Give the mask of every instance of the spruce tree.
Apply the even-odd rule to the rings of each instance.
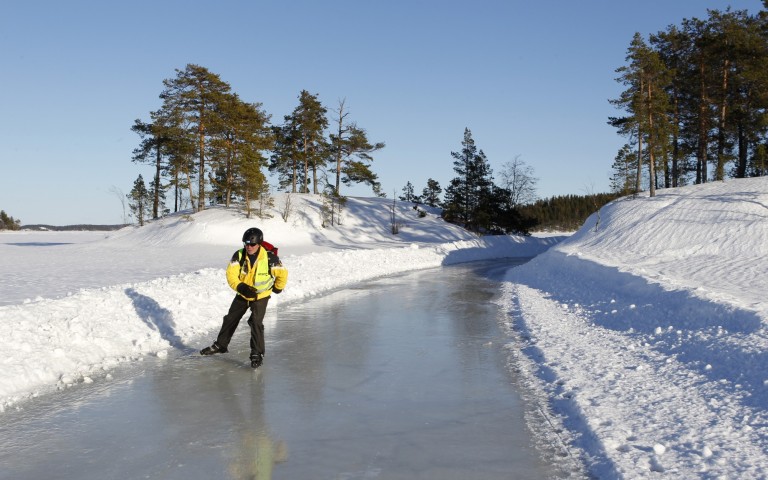
[[[417,203],[418,198],[414,193],[414,187],[409,180],[406,185],[402,190],[403,194],[398,198],[402,201],[407,202],[412,202]]]
[[[451,180],[449,185],[446,189],[443,215],[448,221],[464,225],[468,230],[480,231],[481,227],[487,225],[492,217],[491,204],[493,182],[492,181],[492,172],[483,151],[477,149],[470,130],[465,128],[461,152],[450,152],[454,160],[454,172],[458,175]]]
[[[626,196],[634,191],[634,183],[637,159],[629,144],[625,144],[619,151],[614,161],[613,168],[613,174],[610,181],[611,191],[621,196]]]
[[[142,175],[139,175],[135,181],[132,189],[130,193],[126,195],[129,200],[129,207],[132,215],[137,221],[140,227],[144,225],[151,211],[151,207],[152,197],[150,193],[147,189],[144,181]]]
[[[450,222],[468,225],[470,218],[470,212],[474,202],[471,195],[472,187],[470,175],[471,165],[477,153],[477,149],[473,140],[469,129],[465,128],[462,144],[462,148],[460,152],[451,152],[451,155],[454,159],[454,171],[457,175],[450,180],[445,192],[445,199],[443,216]]]

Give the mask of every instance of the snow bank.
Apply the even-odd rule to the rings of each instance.
[[[660,191],[656,198],[623,199],[609,205],[588,220],[577,233],[525,265],[510,271],[501,302],[510,309],[509,321],[518,339],[509,345],[525,366],[540,400],[565,429],[569,445],[597,478],[764,478],[768,472],[768,375],[765,369],[768,352],[765,296],[768,238],[768,179],[749,179]]]

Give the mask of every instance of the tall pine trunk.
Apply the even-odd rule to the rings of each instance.
[[[156,145],[156,160],[155,183],[155,189],[153,197],[153,219],[159,219],[159,208],[160,186],[161,164],[161,154],[159,145]]]
[[[174,213],[178,213],[180,201],[181,195],[181,189],[179,189],[179,173],[177,169],[174,173]]]
[[[199,143],[199,177],[198,200],[197,211],[202,211],[205,207],[205,127],[202,118],[203,112],[201,109],[200,113],[201,119],[198,126]]]
[[[313,162],[312,166],[313,182],[313,190],[314,194],[318,194],[319,193],[318,189],[317,174],[317,167],[316,162]]]
[[[702,57],[700,58],[699,69],[700,76],[699,111],[697,156],[696,177],[696,184],[706,183],[707,179],[707,152],[708,148],[707,115],[708,115],[707,106],[708,99],[706,94],[705,63]]]
[[[304,154],[304,176],[302,184],[302,193],[309,193],[308,183],[309,181],[309,150],[308,143],[309,139],[305,136],[304,144],[303,148]]]
[[[674,103],[674,123],[672,131],[673,139],[672,165],[671,180],[672,181],[671,185],[673,188],[678,186],[679,174],[679,162],[680,152],[678,128],[680,122],[679,101],[676,93]]]
[[[727,97],[728,79],[728,70],[729,62],[726,58],[722,72],[722,96],[720,104],[718,122],[718,137],[717,154],[715,174],[715,180],[723,180],[725,177],[725,148],[726,136],[725,132],[726,128]]]
[[[736,171],[736,178],[745,178],[746,174],[748,154],[748,143],[742,121],[739,121],[738,126],[738,159]]]
[[[189,167],[185,161],[184,171],[187,181],[190,198],[191,207],[195,212],[197,209],[195,202],[193,183]]]
[[[292,165],[292,193],[297,193],[297,186],[299,167],[299,163],[296,157],[295,153],[293,154],[291,159]],[[298,142],[294,139],[293,147],[292,151],[295,152],[298,152]]]
[[[652,101],[652,88],[650,80],[647,87],[647,96],[648,94],[647,102],[648,106],[647,110],[649,129],[648,139],[649,167],[649,193],[650,197],[654,197],[656,192],[656,181],[655,164],[654,149],[656,146],[654,141],[653,110],[651,107]]]

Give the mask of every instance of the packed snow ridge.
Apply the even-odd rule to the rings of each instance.
[[[4,354],[0,391],[0,408],[23,408],[28,398],[91,382],[107,382],[115,366],[152,356],[167,357],[191,353],[211,341],[233,296],[222,271],[246,228],[258,225],[278,248],[290,275],[287,289],[273,300],[275,305],[311,300],[313,296],[379,276],[461,262],[508,257],[536,257],[523,266],[510,269],[496,299],[507,312],[510,364],[524,375],[528,399],[546,419],[546,429],[530,420],[541,441],[550,441],[597,478],[765,478],[768,474],[768,390],[765,282],[768,272],[768,181],[762,178],[719,182],[659,191],[656,197],[623,198],[606,206],[571,237],[476,237],[441,220],[434,210],[422,216],[408,204],[384,199],[350,198],[339,225],[321,227],[317,196],[290,196],[291,214],[284,220],[288,197],[277,196],[270,220],[247,219],[233,209],[213,209],[190,215],[176,215],[140,228],[133,227],[110,233],[7,232],[0,235],[0,334],[12,348]],[[393,207],[400,234],[391,235]]]

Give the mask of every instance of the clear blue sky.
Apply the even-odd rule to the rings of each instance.
[[[29,1],[0,1],[0,208],[24,224],[120,223],[124,214],[114,189],[128,193],[139,172],[151,179],[151,168],[130,162],[140,138],[129,129],[136,118],[149,121],[149,112],[159,107],[163,81],[193,62],[219,75],[247,102],[261,102],[276,124],[295,108],[302,88],[316,95],[330,111],[345,97],[351,120],[367,130],[371,141],[386,141],[387,147],[376,154],[373,166],[389,199],[398,194],[409,180],[419,193],[430,177],[446,186],[453,176],[451,152],[460,150],[465,126],[471,130],[477,146],[484,151],[495,171],[517,156],[534,169],[540,197],[608,191],[611,163],[624,141],[605,121],[616,113],[607,101],[621,92],[614,69],[624,65],[627,47],[635,31],[647,36],[690,17],[707,18],[706,9],[746,9],[753,14],[762,8],[761,0],[624,0],[454,1],[450,0],[246,1]],[[368,188],[354,188],[342,194],[372,195]]]

